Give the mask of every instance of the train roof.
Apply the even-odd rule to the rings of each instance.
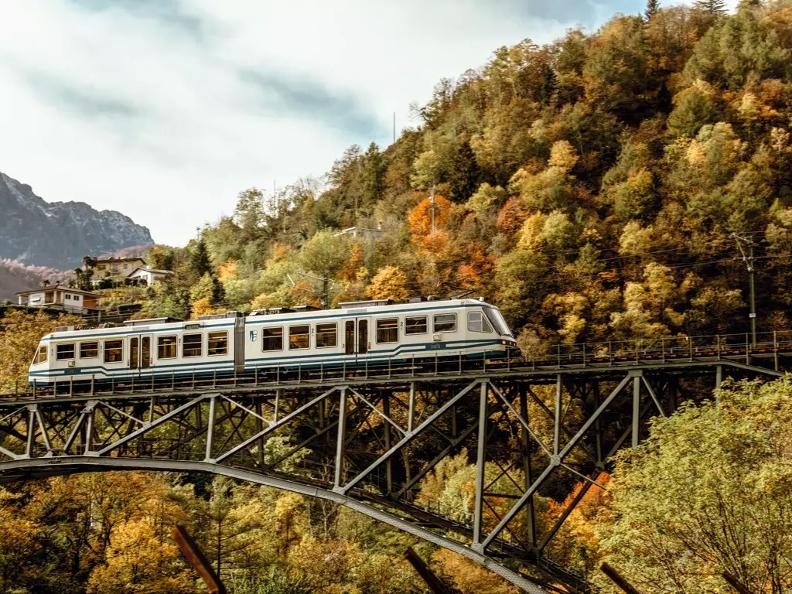
[[[338,308],[324,309],[303,307],[287,308],[273,308],[266,310],[258,310],[246,315],[241,312],[230,312],[202,317],[196,320],[174,320],[170,318],[159,318],[131,320],[123,325],[115,325],[102,328],[78,329],[72,327],[58,328],[53,332],[44,336],[41,340],[76,338],[88,336],[99,338],[121,334],[138,334],[150,330],[193,330],[232,326],[237,318],[245,317],[247,324],[262,324],[303,320],[338,318],[353,316],[379,314],[388,312],[401,313],[428,311],[452,307],[491,306],[482,300],[467,298],[456,299],[411,301],[395,303],[383,300],[361,301],[340,303]]]

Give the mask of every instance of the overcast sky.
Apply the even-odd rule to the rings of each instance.
[[[529,37],[538,43],[551,42],[573,26],[594,30],[616,12],[637,14],[643,10],[643,0],[207,0],[3,0],[3,30],[0,40],[0,171],[29,185],[47,201],[82,200],[99,209],[117,209],[149,228],[156,241],[180,246],[195,234],[195,228],[231,212],[238,192],[254,185],[269,191],[304,176],[322,176],[349,145],[376,142],[384,148],[392,138],[392,113],[396,113],[397,130],[416,124],[409,120],[409,103],[426,101],[440,77],[454,77],[486,62],[495,48]]]

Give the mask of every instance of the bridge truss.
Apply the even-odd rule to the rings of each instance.
[[[489,568],[527,592],[586,592],[584,577],[561,564],[563,524],[590,489],[604,489],[597,479],[616,450],[640,442],[651,416],[670,414],[680,402],[717,387],[725,377],[775,377],[789,366],[792,344],[776,342],[772,350],[754,348],[663,351],[662,356],[636,350],[636,356],[599,358],[576,351],[541,361],[459,362],[439,359],[408,366],[334,370],[271,370],[224,378],[193,378],[179,382],[103,385],[67,383],[47,392],[36,391],[0,400],[0,482],[91,471],[130,469],[211,472],[333,501],[460,554]],[[449,509],[443,502],[421,497],[421,483],[463,450],[475,467],[475,487],[469,509]],[[549,497],[560,503],[551,515],[540,504]]]

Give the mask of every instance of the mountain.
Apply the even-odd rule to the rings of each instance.
[[[7,300],[15,301],[15,293],[39,286],[42,280],[59,281],[66,281],[66,273],[47,267],[25,265],[19,262],[0,258],[0,302]]]
[[[32,265],[66,269],[74,268],[81,263],[83,256],[112,252],[133,246],[153,245],[153,241],[148,229],[137,224],[128,217],[116,211],[106,210],[98,211],[84,202],[47,202],[33,192],[32,188],[0,172],[0,241],[0,257]]]

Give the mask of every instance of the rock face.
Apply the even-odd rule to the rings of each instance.
[[[116,211],[104,210],[99,212],[83,202],[47,202],[35,194],[30,186],[19,182],[0,172],[0,257],[29,264],[64,269],[71,269],[81,264],[83,256],[114,252],[126,247],[152,245],[153,241],[147,228],[136,224],[128,217]]]

